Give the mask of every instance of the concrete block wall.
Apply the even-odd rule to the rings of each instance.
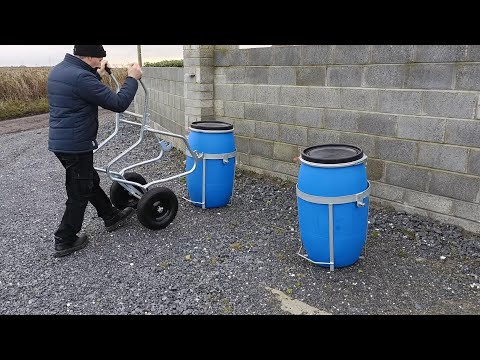
[[[184,68],[148,67],[142,67],[143,72],[142,81],[145,85],[149,93],[148,104],[148,112],[150,115],[150,126],[158,130],[172,132],[178,134],[184,135],[185,110],[184,89]],[[135,99],[135,112],[144,115],[145,92],[140,84]],[[173,143],[177,146],[181,146],[181,140],[171,137],[161,137]]]
[[[425,45],[308,45],[214,51],[214,114],[216,119],[234,123],[240,167],[296,181],[299,165],[294,160],[305,147],[326,143],[345,143],[360,146],[369,157],[367,168],[372,188],[371,200],[410,212],[419,213],[444,222],[459,225],[470,231],[480,233],[480,46],[462,45],[429,46]]]
[[[480,234],[480,45],[332,45],[278,46],[267,48],[238,49],[237,45],[184,45],[185,74],[178,69],[144,68],[144,78],[157,96],[151,105],[152,119],[163,127],[186,135],[190,122],[214,118],[234,124],[239,167],[297,182],[299,164],[295,159],[305,147],[327,143],[345,143],[361,147],[368,156],[368,176],[372,186],[371,201],[392,206],[397,209],[420,214],[448,223],[457,225]],[[137,95],[136,105],[142,99]],[[175,101],[182,105],[176,108]],[[183,81],[183,92],[179,90]]]

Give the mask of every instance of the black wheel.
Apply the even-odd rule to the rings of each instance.
[[[178,207],[178,199],[173,191],[164,187],[159,187],[147,191],[138,202],[137,213],[137,217],[141,224],[150,229],[155,230],[162,229],[168,226],[174,219],[177,213]]]
[[[117,208],[122,210],[127,207],[137,208],[137,205],[139,201],[136,197],[131,194],[118,182],[114,181],[110,188],[110,199],[113,205]],[[148,184],[147,182],[140,174],[133,172],[128,173],[124,173],[124,177],[126,180],[136,182],[142,185]],[[144,189],[138,186],[133,186],[141,192],[144,193],[145,191]]]

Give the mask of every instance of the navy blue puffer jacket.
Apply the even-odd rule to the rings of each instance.
[[[131,77],[127,77],[118,94],[102,83],[96,70],[82,60],[70,54],[66,54],[64,60],[51,69],[48,78],[48,98],[50,114],[50,121],[48,149],[53,152],[68,153],[84,153],[92,151],[98,147],[96,138],[98,131],[98,106],[115,112],[122,112],[126,110],[133,100],[138,88],[138,81]]]

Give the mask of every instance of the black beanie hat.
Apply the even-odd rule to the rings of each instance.
[[[83,56],[97,57],[100,58],[106,57],[106,52],[103,47],[102,45],[74,45],[74,55]]]

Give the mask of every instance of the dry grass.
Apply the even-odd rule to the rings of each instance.
[[[35,100],[47,97],[47,80],[49,68],[2,68],[0,71],[0,101],[28,101]]]
[[[9,68],[0,68],[0,120],[4,120],[45,113],[49,112],[47,97],[47,80],[50,67],[38,67],[34,68],[24,67],[13,67]],[[122,85],[127,75],[126,67],[125,68],[113,69],[113,73],[117,79],[120,85]],[[110,77],[104,77],[103,82],[116,91],[116,87]]]

